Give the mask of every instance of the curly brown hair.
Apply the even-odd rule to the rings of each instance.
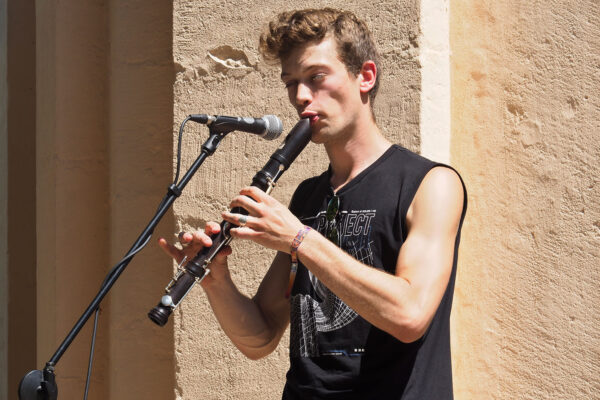
[[[327,34],[332,34],[336,41],[340,60],[344,63],[349,72],[357,76],[361,69],[364,62],[371,60],[377,65],[377,73],[375,85],[369,93],[370,102],[372,107],[379,85],[379,79],[381,72],[378,53],[370,32],[366,24],[351,12],[328,8],[321,9],[308,9],[283,12],[270,22],[260,38],[259,51],[267,61],[283,61],[296,47],[323,40]]]

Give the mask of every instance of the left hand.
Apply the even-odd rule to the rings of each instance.
[[[235,238],[251,240],[265,247],[290,254],[291,245],[298,232],[304,226],[297,217],[292,214],[289,209],[257,187],[250,186],[242,189],[239,195],[232,200],[230,207],[241,207],[248,211],[247,221],[245,225],[231,229],[231,235]],[[222,213],[223,219],[235,225],[239,225],[242,214],[238,214],[227,211]]]

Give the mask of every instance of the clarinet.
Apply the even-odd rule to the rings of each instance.
[[[220,232],[211,236],[213,245],[203,249],[182,268],[180,268],[174,277],[165,288],[165,294],[157,305],[148,313],[148,317],[159,326],[164,326],[167,322],[169,317],[197,282],[201,282],[210,272],[209,265],[218,252],[232,240],[230,230],[233,226],[228,222],[222,220]],[[289,167],[310,141],[311,133],[309,119],[301,119],[289,133],[282,144],[271,156],[269,160],[265,165],[254,177],[251,185],[259,188],[269,194],[280,177]],[[247,215],[249,213],[244,209],[236,206],[231,212]]]

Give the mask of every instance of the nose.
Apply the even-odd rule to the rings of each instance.
[[[298,83],[296,89],[295,97],[295,101],[296,105],[300,106],[304,106],[310,103],[312,99],[312,92],[311,90],[306,84],[302,83]]]

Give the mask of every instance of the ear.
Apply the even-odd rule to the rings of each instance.
[[[359,85],[361,94],[367,94],[374,86],[376,81],[377,75],[377,65],[371,60],[369,60],[364,62],[359,73],[359,78],[360,80]]]

